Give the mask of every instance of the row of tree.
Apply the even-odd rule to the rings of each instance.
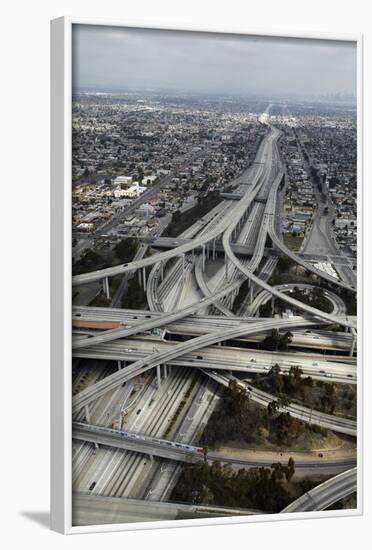
[[[295,472],[295,465],[294,460],[290,458],[287,465],[276,463],[268,467],[234,470],[228,465],[223,465],[219,462],[189,466],[185,466],[171,496],[171,500],[189,502],[194,504],[215,505],[227,507],[237,507],[249,509],[256,509],[269,512],[280,512],[292,499],[287,485],[291,480]]]

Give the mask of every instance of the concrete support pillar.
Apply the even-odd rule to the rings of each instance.
[[[85,413],[85,417],[88,424],[92,423],[91,422],[91,418],[90,415],[89,406],[87,405],[85,405],[84,409]]]
[[[228,260],[226,256],[225,257],[225,277],[227,281],[228,279]]]
[[[204,273],[205,269],[205,246],[203,243],[202,248],[202,270]]]
[[[349,355],[352,357],[354,354],[356,342],[356,338],[353,336],[350,349]]]
[[[161,276],[161,281],[163,281],[164,277],[164,264],[165,263],[161,262],[160,272]]]
[[[103,288],[107,299],[111,298],[110,297],[110,295],[109,282],[108,277],[105,277],[103,280]]]
[[[145,292],[146,290],[146,269],[144,266],[142,269],[143,283],[143,288]]]
[[[142,286],[141,275],[141,269],[138,269],[138,281],[140,286]]]
[[[117,362],[118,370],[121,370],[122,366],[121,364],[121,360],[118,360]]]
[[[212,259],[215,260],[215,251],[216,253],[215,247],[216,239],[213,239],[212,244]]]
[[[249,305],[252,305],[253,299],[253,284],[251,284],[249,290]]]
[[[157,384],[158,390],[161,386],[161,372],[160,368],[161,369],[160,365],[157,365]]]
[[[274,309],[275,301],[274,296],[272,296],[271,301],[271,313],[273,317],[275,309],[275,307]]]
[[[167,377],[167,364],[164,364],[163,367],[163,378],[166,379]]]

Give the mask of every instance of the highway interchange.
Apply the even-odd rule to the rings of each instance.
[[[255,403],[265,407],[276,398],[253,387],[249,379],[250,374],[266,374],[275,363],[285,374],[294,366],[300,367],[303,375],[325,382],[356,384],[356,318],[348,315],[343,301],[336,291],[341,288],[355,294],[355,273],[335,268],[336,278],[316,268],[307,255],[295,254],[284,245],[280,232],[280,196],[284,176],[278,144],[282,133],[268,123],[269,116],[260,120],[268,127],[254,163],[232,182],[234,198],[226,198],[167,245],[168,249],[144,258],[144,249],[157,242],[142,244],[133,262],[72,277],[74,286],[101,280],[107,296],[110,295],[110,277],[122,275],[122,283],[109,308],[74,306],[71,319],[85,321],[118,321],[119,327],[100,331],[73,329],[72,351],[77,375],[73,389],[73,488],[85,506],[95,498],[96,509],[112,498],[145,500],[160,503],[156,513],[167,510],[166,502],[180,472],[180,463],[209,461],[234,462],[231,458],[208,452],[206,457],[196,442],[220,398],[220,389],[234,379]],[[283,511],[322,510],[357,490],[355,461],[347,459],[339,461],[314,460],[295,463],[298,468],[332,468],[343,473],[320,485]],[[292,285],[271,286],[268,282],[277,265],[278,257],[288,257],[296,265],[333,286],[323,292],[332,306],[332,313],[326,313],[291,297]],[[279,408],[304,421],[354,438],[357,433],[356,421],[327,414],[294,403]],[[117,307],[127,284],[127,278],[137,275],[147,295],[148,310],[124,310]],[[291,331],[294,337],[287,352],[270,352],[254,348],[271,330]],[[259,306],[278,299],[298,313],[285,317],[259,318]],[[249,290],[236,314],[232,310],[233,302],[245,280]],[[247,461],[245,467],[263,465],[264,461]],[[338,253],[332,240],[332,255]],[[311,285],[302,285],[305,290],[311,289]],[[342,331],[332,330],[337,325]]]

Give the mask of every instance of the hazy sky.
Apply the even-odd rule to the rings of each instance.
[[[194,92],[246,94],[295,94],[304,95],[338,93],[355,93],[356,79],[356,46],[352,43],[344,42],[265,38],[166,31],[159,31],[84,25],[73,26],[73,86],[80,89],[89,88],[128,90],[132,88],[175,89]]]

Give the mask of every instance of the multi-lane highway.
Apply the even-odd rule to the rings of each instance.
[[[108,291],[108,277],[120,274],[124,276],[120,294],[125,288],[125,276],[137,273],[146,293],[150,311],[77,307],[73,308],[73,320],[96,320],[117,322],[118,326],[108,330],[74,329],[72,345],[74,357],[94,360],[92,372],[85,366],[84,382],[76,390],[73,397],[74,434],[76,454],[75,486],[81,486],[91,468],[92,446],[83,442],[99,444],[101,448],[92,462],[98,465],[99,481],[95,491],[101,494],[138,494],[149,500],[165,499],[177,479],[179,463],[212,460],[236,462],[232,457],[210,453],[206,456],[193,440],[216,404],[215,393],[209,389],[208,402],[203,398],[208,384],[227,386],[234,377],[232,371],[266,374],[273,364],[279,364],[282,373],[288,373],[293,366],[301,367],[303,375],[325,382],[355,384],[357,379],[354,356],[356,341],[356,318],[346,314],[346,306],[337,293],[337,287],[355,291],[354,284],[344,277],[337,279],[319,270],[306,255],[295,254],[286,247],[278,234],[280,201],[276,200],[284,175],[278,147],[281,134],[275,127],[267,126],[268,130],[259,148],[255,163],[233,181],[234,192],[177,237],[142,245],[133,262],[73,277],[73,286],[101,280]],[[322,290],[332,306],[332,313],[327,313],[293,298],[291,285],[272,286],[268,282],[278,262],[278,257],[283,255],[321,280],[331,283],[334,290]],[[322,413],[294,403],[279,408],[306,422],[354,437],[356,433],[356,420]],[[283,318],[237,317],[232,312],[234,300],[246,279],[250,288],[238,310],[239,315],[255,315],[262,304],[271,299],[281,300],[300,317]],[[117,413],[111,413],[111,402],[121,411],[119,424],[124,420],[123,413],[136,407],[139,415],[151,394],[150,405],[159,399],[164,405],[154,408],[155,420],[152,424],[147,410],[142,431],[117,429]],[[288,352],[274,352],[238,347],[240,342],[261,342],[270,330],[292,331],[293,338]],[[253,401],[264,407],[277,398],[253,387],[250,381],[237,380]],[[168,423],[184,408],[172,439],[163,436],[171,429],[161,425],[162,413],[169,411]],[[304,463],[303,467],[351,468],[354,463],[333,464],[315,460],[314,464]],[[152,244],[166,247],[164,251],[145,258],[143,251]],[[143,377],[153,368],[157,369],[157,389]],[[100,372],[100,359],[103,366],[108,361],[119,361],[119,369],[113,373],[111,367]],[[179,342],[164,340],[166,333],[192,339]],[[111,464],[118,473],[122,463],[127,482],[120,473],[110,474]],[[151,471],[151,480],[145,484],[140,473]],[[326,356],[308,350],[329,350],[333,355]],[[153,457],[150,465],[140,458],[142,454]],[[247,467],[259,464],[244,460],[239,462]],[[234,347],[217,345],[234,340]],[[132,427],[139,421],[130,414]],[[346,332],[330,330],[342,326]],[[264,116],[262,123],[267,125],[269,116]],[[167,374],[162,381],[161,366]],[[147,278],[147,266],[153,266]],[[332,499],[340,493],[332,490]]]
[[[170,334],[186,336],[199,336],[219,329],[235,327],[244,323],[258,322],[256,317],[218,317],[211,315],[202,315],[198,314],[187,317],[163,326],[164,331]],[[352,343],[353,337],[350,333],[342,331],[335,331],[313,328],[306,331],[297,330],[293,332],[293,340],[288,346],[324,350],[349,351]],[[100,321],[117,321],[128,328],[136,326],[150,316],[148,310],[130,310],[98,307],[74,306],[72,314],[73,320]],[[265,335],[243,335],[237,339],[257,342],[261,342]],[[82,337],[82,330],[73,329],[75,338]],[[161,312],[151,312],[151,318],[160,317]],[[93,335],[95,331],[86,331],[89,335]],[[319,325],[323,324],[320,320]]]
[[[314,326],[314,322],[301,319],[278,319],[252,323],[248,326],[238,327],[227,330],[218,331],[183,342],[173,347],[168,351],[157,353],[155,352],[144,359],[137,361],[128,367],[106,377],[90,387],[83,390],[73,397],[73,411],[77,411],[102,395],[136,375],[140,375],[152,368],[158,365],[171,363],[172,360],[189,352],[204,348],[219,342],[238,337],[242,335],[266,332],[279,328],[291,330],[297,328]],[[87,339],[79,340],[79,348],[85,347],[83,343],[94,339]]]
[[[356,421],[349,419],[328,414],[293,403],[286,405],[281,404],[280,400],[273,395],[254,388],[251,383],[239,380],[231,375],[209,370],[204,370],[203,372],[224,386],[227,387],[232,379],[246,391],[251,400],[265,407],[276,400],[278,407],[278,411],[289,412],[292,416],[310,424],[316,425],[333,431],[356,437],[357,433]]]
[[[188,519],[202,519],[215,517],[238,516],[247,516],[259,513],[264,513],[257,510],[251,510],[240,508],[232,508],[207,505],[186,504],[175,502],[140,500],[141,499],[110,497],[87,493],[75,492],[73,496],[73,504],[72,517],[74,525],[93,525],[123,523],[149,522]]]
[[[338,383],[357,384],[356,363],[348,357],[334,355],[326,357],[322,354],[293,352],[274,352],[222,346],[211,346],[204,348],[202,352],[197,351],[187,353],[172,360],[172,364],[176,366],[185,366],[189,368],[202,368],[216,370],[228,370],[248,373],[267,374],[273,365],[278,365],[283,374],[288,374],[293,366],[301,369],[303,378],[310,376],[315,380]],[[178,343],[165,341],[158,337],[152,336],[145,336],[136,338],[121,340],[110,343],[82,348],[74,351],[73,356],[81,358],[132,362],[141,360],[155,351],[164,352],[173,348]]]
[[[247,467],[270,467],[273,460],[261,458],[249,458],[235,457],[187,443],[153,437],[145,434],[118,430],[75,422],[73,426],[73,438],[77,440],[110,447],[129,450],[154,457],[155,456],[179,462],[195,464],[207,462],[212,463],[217,460],[223,463],[238,464]],[[332,459],[314,460],[296,458],[296,470],[314,470],[318,473],[332,469],[339,471],[345,470],[355,465],[355,459],[350,458],[344,459]]]

